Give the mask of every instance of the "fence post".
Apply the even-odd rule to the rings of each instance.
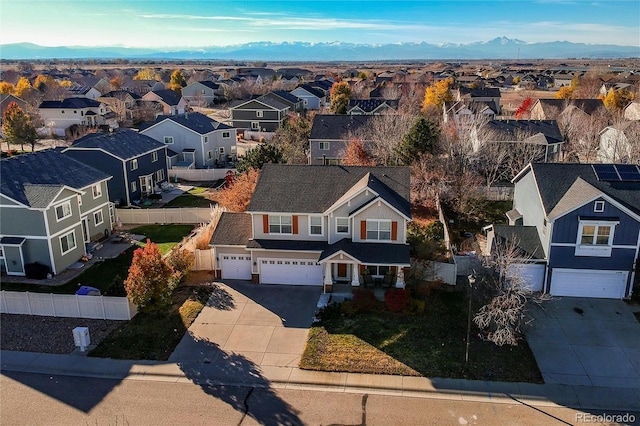
[[[27,303],[28,307],[29,315],[32,315],[30,300],[30,295],[28,291],[26,293],[27,299]]]
[[[53,293],[49,293],[51,302],[51,304],[53,312],[53,316],[56,317],[57,317],[55,306],[54,298],[53,297]]]
[[[81,310],[80,309],[79,297],[80,296],[76,295],[75,296],[77,311],[77,317],[80,317]]]
[[[104,302],[104,296],[101,295],[100,297],[102,309],[103,316],[103,320],[106,320],[106,312]]]

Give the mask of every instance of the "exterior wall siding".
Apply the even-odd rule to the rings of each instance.
[[[0,235],[5,235],[20,236],[24,235],[43,236],[47,235],[43,220],[43,214],[41,211],[29,210],[25,208],[8,208],[0,206]]]
[[[75,236],[76,248],[63,255],[60,242],[60,238],[62,235],[68,233],[66,231],[62,234],[52,237],[51,243],[52,253],[56,267],[54,272],[59,273],[80,259],[85,253],[85,247],[82,236],[82,225],[78,222],[77,225],[72,228],[68,232],[74,232]]]
[[[49,209],[47,209],[45,213],[49,228],[49,235],[53,235],[76,224],[80,224],[80,206],[78,205],[77,194],[71,190],[65,189],[58,197]],[[65,201],[69,201],[72,213],[70,216],[58,221],[56,216],[55,207]],[[83,204],[84,202],[84,196],[83,198]]]
[[[517,209],[523,216],[523,226],[536,226],[541,243],[546,256],[548,259],[548,247],[549,243],[548,230],[544,232],[544,223],[545,213],[539,196],[534,178],[533,173],[529,172],[518,181],[515,186],[513,208]],[[556,229],[552,230],[555,234]]]
[[[139,132],[148,136],[164,144],[165,135],[173,137],[173,144],[166,144],[166,148],[170,149],[180,154],[180,161],[182,161],[182,156],[181,152],[185,149],[196,149],[195,156],[196,168],[201,168],[204,166],[203,161],[203,149],[201,136],[204,136],[185,128],[170,120],[166,120],[157,125]]]
[[[634,265],[636,249],[613,248],[610,257],[574,256],[575,248],[563,246],[551,246],[551,255],[549,261],[549,268],[556,268],[584,269],[607,270],[620,270],[631,271]]]
[[[323,217],[323,235],[319,236],[309,234],[309,216],[306,214],[294,215],[298,217],[298,234],[278,234],[264,233],[263,224],[263,214],[254,214],[252,222],[254,235],[255,239],[293,240],[302,241],[327,241],[327,225],[328,221],[326,217]],[[272,213],[276,215],[280,213]]]
[[[51,265],[51,258],[49,254],[48,240],[44,239],[28,239],[22,246],[25,265],[26,264],[37,262],[41,264],[47,265],[53,270],[53,265]],[[60,272],[62,268],[57,271]]]
[[[315,165],[324,165],[323,159],[337,159],[342,160],[345,154],[348,142],[343,140],[339,140],[321,141],[324,142],[329,142],[329,150],[320,150],[320,140],[310,140],[310,164]]]
[[[391,243],[404,244],[405,238],[405,232],[406,228],[405,219],[390,208],[381,202],[379,206],[377,203],[354,216],[352,233],[354,234],[353,242],[378,242],[376,241],[362,239],[360,233],[360,223],[369,219],[387,219],[397,223],[397,239],[390,241]]]

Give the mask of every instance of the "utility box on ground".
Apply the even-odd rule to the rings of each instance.
[[[74,341],[75,345],[79,347],[80,351],[84,352],[90,344],[90,336],[88,327],[77,327],[73,329]]]

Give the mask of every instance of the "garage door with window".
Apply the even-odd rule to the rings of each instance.
[[[628,272],[624,271],[581,270],[569,269],[562,269],[554,268],[552,272],[550,291],[551,295],[560,296],[605,298],[622,299],[625,295]]]
[[[221,259],[222,279],[228,279],[251,280],[251,255],[242,255],[220,254]]]
[[[322,285],[323,279],[323,267],[314,261],[287,259],[260,259],[260,280],[261,284],[277,284],[300,285]]]

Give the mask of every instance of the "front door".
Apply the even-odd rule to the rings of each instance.
[[[340,280],[347,280],[348,278],[348,265],[345,263],[338,263],[337,266],[337,279]]]
[[[82,226],[83,238],[85,243],[90,242],[89,228],[88,225],[88,218],[86,217],[81,218]]]

